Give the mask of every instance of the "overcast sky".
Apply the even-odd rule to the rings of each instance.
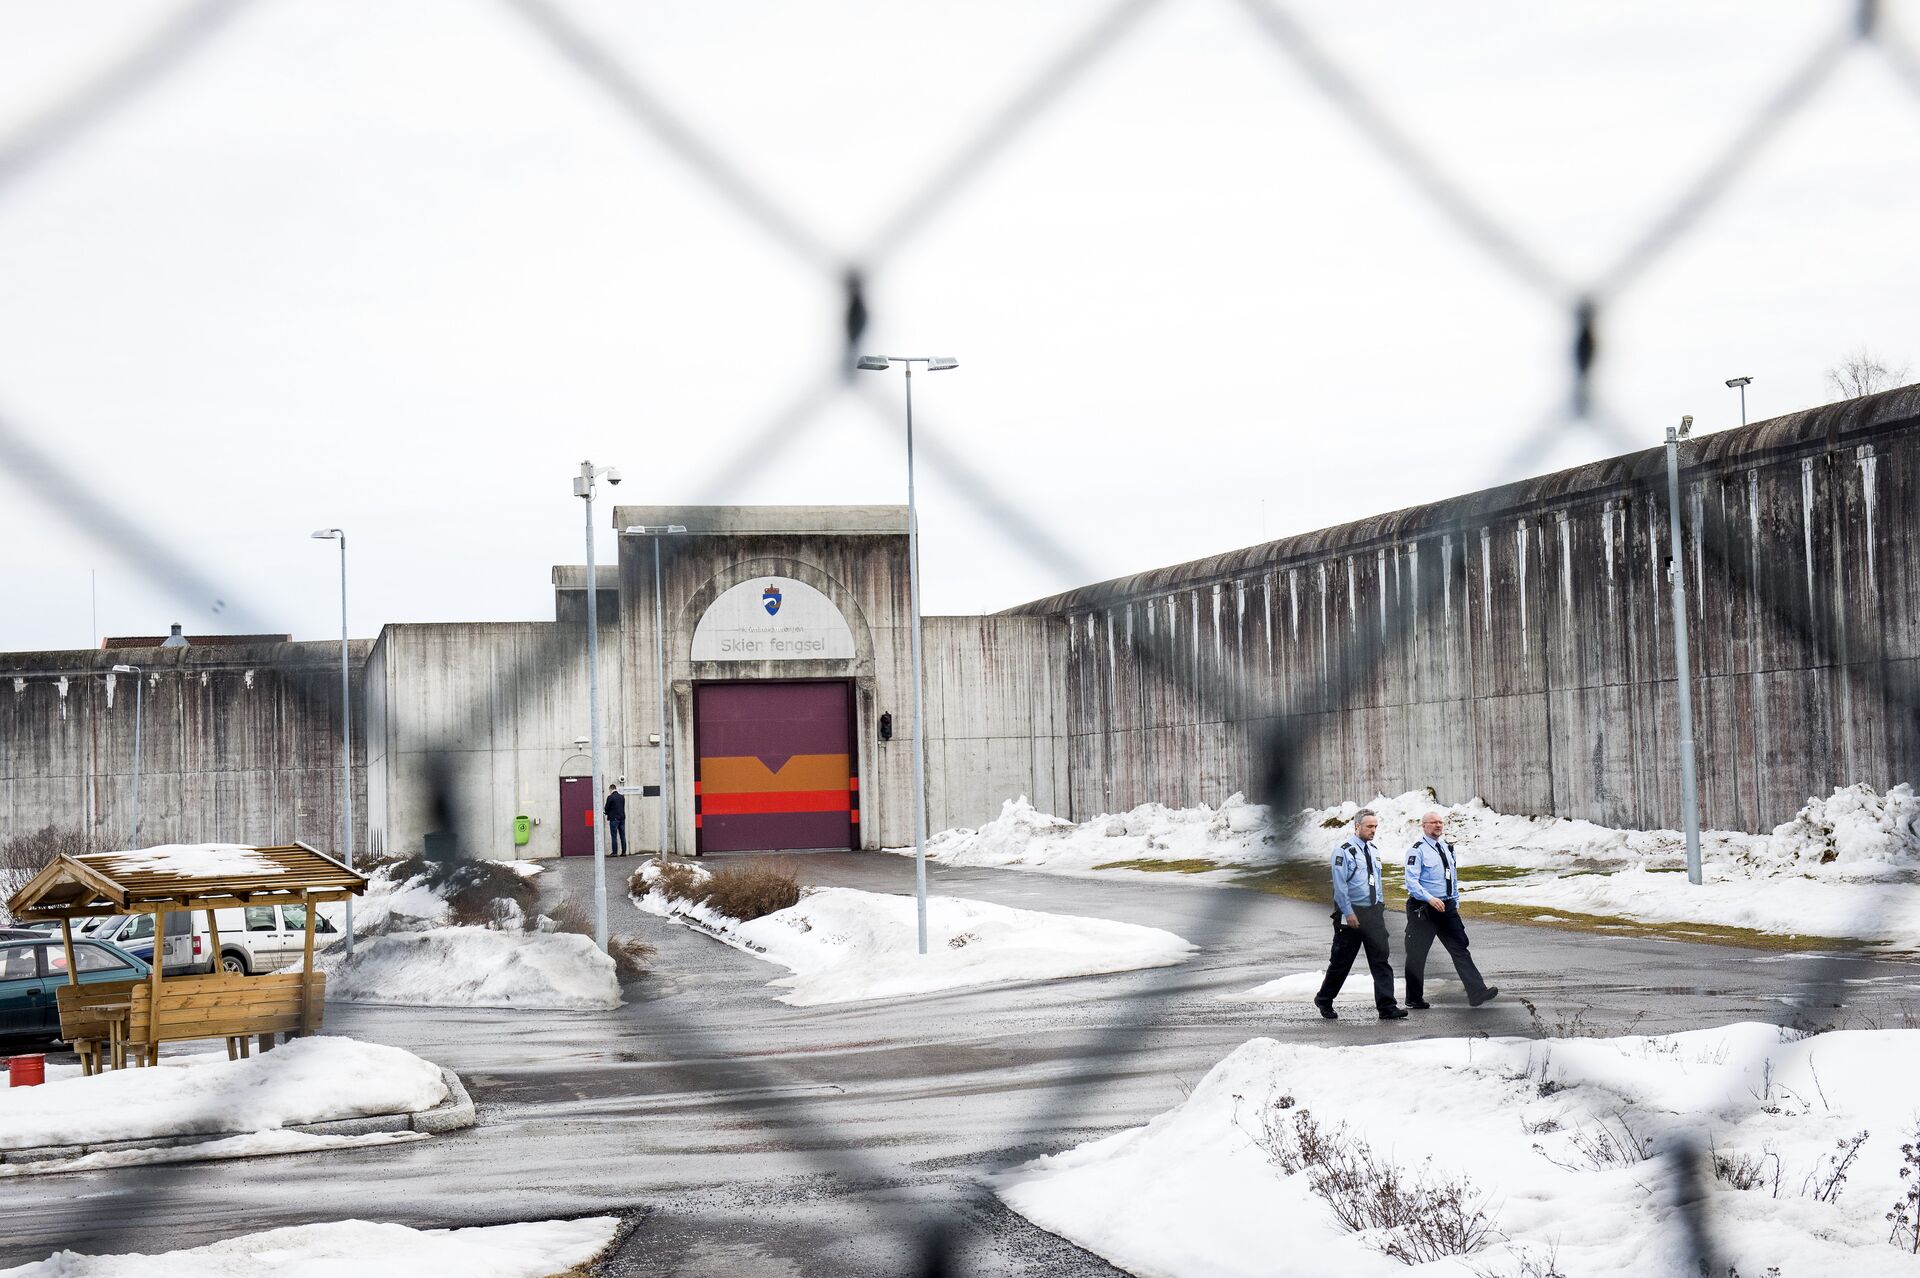
[[[186,5],[0,0],[0,419],[45,450],[98,500],[205,572],[229,607],[156,583],[117,536],[0,467],[0,650],[91,645],[89,573],[97,570],[99,633],[267,628],[320,639],[337,632],[336,560],[312,528],[350,530],[353,633],[371,637],[384,622],[550,618],[549,565],[582,559],[581,509],[568,484],[581,458],[622,467],[627,481],[602,506],[600,554],[612,558],[611,504],[898,502],[905,492],[897,378],[860,387],[887,396],[884,416],[849,395],[768,436],[781,411],[827,379],[839,354],[838,262],[864,262],[903,204],[1109,5],[1074,2],[626,4],[564,0],[564,11],[799,228],[800,246],[775,239],[630,118],[511,5],[470,0],[263,0],[241,8],[193,58],[61,149],[6,168],[8,141]],[[1056,590],[1510,480],[1516,443],[1566,400],[1568,312],[1460,233],[1269,40],[1237,0],[1183,0],[1127,23],[1105,55],[872,268],[870,349],[958,356],[961,369],[917,381],[918,426],[1059,542],[1070,563],[1035,555],[923,456],[921,492],[928,611],[990,611]],[[1434,162],[1573,287],[1603,273],[1854,9],[1854,4],[1515,4],[1301,4],[1289,12]],[[1716,429],[1738,421],[1726,377],[1748,373],[1753,418],[1830,400],[1823,370],[1863,344],[1895,364],[1920,365],[1920,99],[1865,48],[1850,56],[1688,236],[1604,311],[1597,388],[1648,445],[1683,412]],[[1582,433],[1522,469],[1535,473],[1619,451],[1614,441]],[[1920,22],[1911,3],[1890,17],[1910,47]],[[716,489],[744,452],[761,465]]]

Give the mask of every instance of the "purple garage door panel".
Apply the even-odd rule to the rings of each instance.
[[[749,683],[699,685],[695,692],[695,737],[699,799],[698,846],[703,852],[847,848],[855,845],[851,749],[851,686],[843,681],[764,681]]]
[[[701,757],[758,756],[777,768],[777,761],[796,755],[849,753],[848,688],[843,682],[771,682],[709,685],[698,688],[698,750]]]

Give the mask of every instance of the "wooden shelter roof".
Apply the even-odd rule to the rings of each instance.
[[[304,843],[264,847],[224,844],[171,845],[137,850],[59,856],[10,897],[7,908],[21,921],[157,911],[213,908],[303,900],[334,900],[365,893],[366,878]]]

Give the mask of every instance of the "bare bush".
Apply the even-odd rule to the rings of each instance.
[[[1780,1197],[1783,1172],[1782,1160],[1771,1146],[1764,1146],[1760,1154],[1726,1153],[1710,1147],[1710,1159],[1715,1179],[1735,1189],[1743,1191],[1766,1188],[1774,1198]]]
[[[1848,1172],[1858,1156],[1861,1148],[1869,1138],[1869,1133],[1863,1130],[1848,1138],[1836,1139],[1836,1150],[1819,1162],[1802,1183],[1801,1193],[1820,1202],[1831,1203],[1836,1201],[1848,1178]]]
[[[50,825],[0,841],[0,870],[38,871],[60,855],[81,855],[100,850],[93,839],[77,827],[63,827]]]
[[[750,921],[792,906],[801,898],[800,886],[792,869],[784,863],[756,861],[726,867],[711,875],[698,889],[697,899],[712,910],[740,921]]]
[[[506,863],[494,861],[433,858],[415,856],[390,863],[385,872],[393,883],[422,886],[447,902],[449,920],[456,925],[488,926],[531,918],[537,910],[538,890],[533,883]]]
[[[588,908],[570,897],[565,897],[544,912],[552,931],[576,934],[591,937],[596,933],[594,918]]]
[[[1567,1142],[1572,1157],[1564,1160],[1548,1154],[1543,1146],[1535,1145],[1533,1150],[1557,1165],[1570,1170],[1593,1171],[1630,1166],[1649,1158],[1654,1154],[1655,1142],[1652,1137],[1634,1130],[1624,1109],[1616,1111],[1611,1120],[1603,1117],[1590,1126],[1576,1126],[1569,1131]]]
[[[1468,1177],[1434,1173],[1429,1162],[1414,1174],[1378,1154],[1343,1124],[1324,1129],[1309,1111],[1296,1108],[1293,1096],[1281,1095],[1268,1104],[1254,1139],[1272,1165],[1286,1174],[1305,1174],[1313,1191],[1327,1202],[1339,1224],[1354,1233],[1372,1233],[1368,1244],[1408,1266],[1475,1252],[1485,1247],[1494,1228],[1486,1201]]]
[[[1902,1164],[1898,1173],[1904,1184],[1903,1194],[1885,1218],[1893,1223],[1889,1241],[1907,1251],[1920,1254],[1920,1128],[1916,1128],[1915,1138],[1901,1146]]]
[[[694,867],[681,862],[654,862],[635,872],[629,879],[629,889],[635,896],[643,896],[652,891],[658,891],[671,901],[699,899],[704,887],[705,876]],[[647,872],[651,868],[654,876],[649,880]]]
[[[648,974],[648,965],[656,953],[655,946],[633,937],[611,937],[608,943],[608,952],[615,962],[617,979],[623,984],[630,983]]]

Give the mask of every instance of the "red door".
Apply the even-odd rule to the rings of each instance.
[[[747,683],[701,684],[695,688],[696,846],[701,851],[849,849],[857,846],[858,805],[852,734],[852,685],[844,681],[759,681]]]
[[[562,776],[560,780],[561,856],[592,856],[594,849],[594,824],[596,810],[591,776]]]

